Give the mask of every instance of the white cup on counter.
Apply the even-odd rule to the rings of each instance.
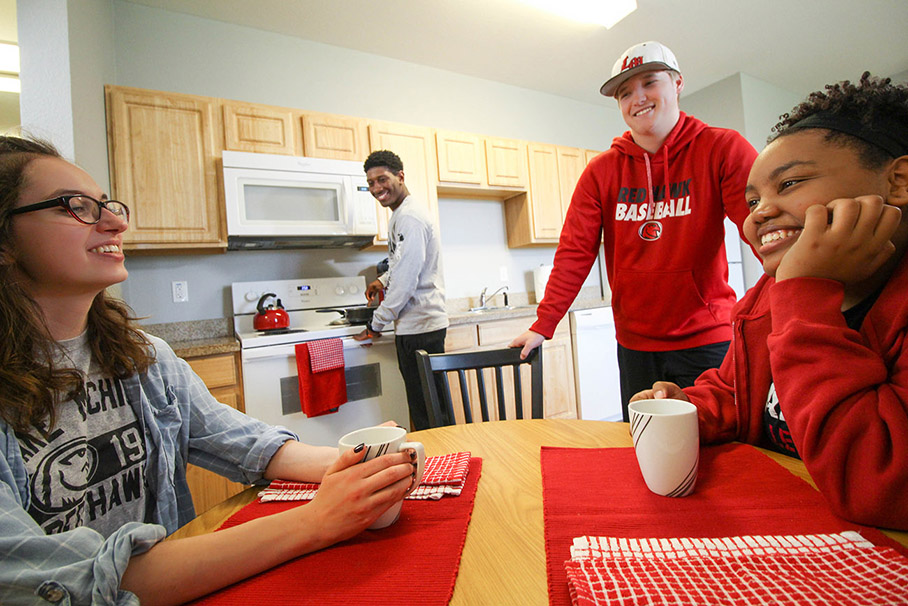
[[[338,448],[342,451],[349,450],[361,444],[365,446],[365,455],[361,462],[367,461],[386,454],[401,452],[412,448],[416,452],[417,458],[416,477],[405,495],[409,495],[417,486],[421,480],[425,469],[425,450],[423,444],[419,442],[405,442],[406,430],[400,427],[382,426],[377,426],[356,430],[341,437],[338,443]],[[369,529],[380,529],[392,525],[398,520],[402,506],[402,500],[394,504],[371,525]]]
[[[631,431],[637,460],[647,487],[656,494],[671,497],[684,497],[693,492],[697,477],[700,445],[699,440],[697,408],[692,404],[681,400],[665,399],[648,399],[630,403],[628,407]]]

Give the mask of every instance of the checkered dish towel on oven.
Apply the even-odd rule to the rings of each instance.
[[[459,496],[466,481],[469,466],[470,452],[460,452],[439,456],[427,457],[425,470],[420,485],[405,499],[418,500],[437,500],[447,495]],[[273,480],[268,487],[260,492],[259,497],[262,502],[277,501],[309,500],[313,499],[319,487],[319,483],[305,483],[280,480]]]
[[[664,539],[638,539],[586,536],[574,538],[570,560],[565,562],[572,603],[576,605],[608,604],[769,604],[814,605],[827,604],[864,606],[908,603],[908,559],[891,548],[874,546],[852,530],[837,534],[789,536],[750,536],[707,539],[680,538]]]

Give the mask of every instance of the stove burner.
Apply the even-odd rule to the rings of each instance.
[[[257,331],[255,336],[265,336],[278,335],[298,333],[302,332],[306,332],[306,329],[282,328],[280,329],[272,329],[261,331]]]

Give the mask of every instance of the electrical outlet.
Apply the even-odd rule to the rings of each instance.
[[[172,281],[172,290],[173,302],[176,303],[189,302],[188,281]]]

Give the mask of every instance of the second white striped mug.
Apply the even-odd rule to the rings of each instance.
[[[647,487],[656,494],[671,497],[683,497],[692,493],[696,482],[699,457],[699,439],[697,409],[693,404],[681,400],[665,399],[652,399],[633,402],[628,406],[631,430],[637,460]]]

